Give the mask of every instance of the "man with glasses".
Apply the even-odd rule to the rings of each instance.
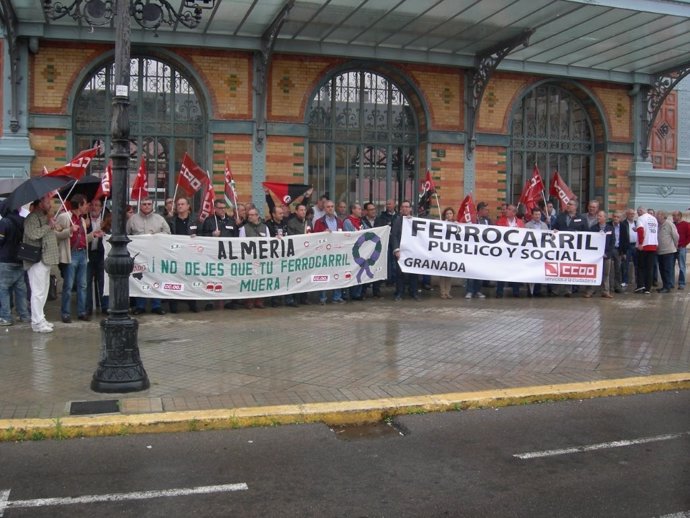
[[[140,200],[140,210],[131,217],[127,222],[126,230],[128,235],[151,235],[161,233],[170,234],[170,227],[166,221],[161,215],[154,212],[152,199],[147,197]],[[132,313],[138,315],[145,312],[146,304],[146,299],[140,297],[135,299],[135,307]],[[161,306],[161,299],[151,299],[151,312],[160,315],[164,315],[165,313]]]

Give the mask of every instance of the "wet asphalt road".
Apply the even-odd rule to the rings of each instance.
[[[127,516],[155,517],[320,516],[365,517],[383,516],[650,517],[690,512],[690,391],[482,410],[408,416],[394,420],[397,430],[387,425],[335,431],[325,425],[300,425],[270,428],[0,444],[0,515],[7,517],[104,517]],[[121,502],[98,502],[115,494],[125,494]],[[82,502],[66,501],[64,497],[83,497]]]

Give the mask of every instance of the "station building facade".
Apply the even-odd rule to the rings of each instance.
[[[222,196],[224,165],[229,161],[241,201],[254,201],[263,206],[262,181],[304,183],[347,203],[372,201],[382,206],[386,199],[415,199],[426,170],[432,173],[441,206],[457,208],[464,196],[471,192],[475,202],[487,201],[494,216],[501,202],[516,202],[536,163],[546,185],[556,170],[583,203],[596,198],[611,212],[642,204],[658,208],[686,210],[690,205],[690,122],[677,114],[689,109],[690,92],[682,87],[669,96],[654,125],[651,156],[646,161],[639,158],[639,94],[633,85],[574,78],[496,71],[488,83],[479,106],[472,135],[468,130],[468,69],[418,63],[346,59],[339,57],[274,53],[265,77],[257,76],[254,53],[234,50],[133,45],[130,88],[131,178],[136,174],[139,159],[145,156],[150,186],[157,200],[172,195],[185,151],[211,173],[217,193]],[[92,164],[92,174],[103,172],[110,146],[113,51],[112,45],[43,40],[26,49],[25,81],[19,86],[22,126],[19,132],[10,133],[6,114],[0,139],[1,176],[17,170],[36,175],[61,165],[78,151],[98,144],[104,150]],[[266,82],[266,132],[258,135],[255,126],[257,81]],[[8,69],[6,48],[2,68]]]

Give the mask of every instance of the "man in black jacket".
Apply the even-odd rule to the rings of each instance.
[[[23,219],[16,210],[4,214],[0,224],[0,326],[9,326],[13,324],[11,309],[11,296],[13,292],[15,306],[21,322],[30,322],[30,316],[27,301],[27,290],[23,262],[17,258],[18,247],[23,238]]]
[[[197,218],[191,214],[191,209],[188,198],[181,197],[176,200],[175,205],[176,211],[174,216],[167,220],[171,230],[171,234],[176,235],[185,235],[194,236],[198,234],[199,230],[199,224]],[[178,300],[174,299],[169,299],[169,309],[171,313],[178,313]],[[199,311],[196,300],[187,300],[190,311],[195,312]]]

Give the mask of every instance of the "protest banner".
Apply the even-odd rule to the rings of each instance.
[[[265,297],[342,288],[387,279],[387,253],[390,228],[386,226],[354,232],[324,232],[274,238],[228,238],[180,236],[163,234],[130,236],[129,250],[134,260],[134,267],[129,281],[130,296],[140,297],[206,300],[213,299],[237,299]]]
[[[399,264],[403,272],[430,275],[513,282],[582,285],[597,285],[601,283],[605,236],[596,232],[558,232],[499,226],[464,224],[407,217],[403,222]]]

